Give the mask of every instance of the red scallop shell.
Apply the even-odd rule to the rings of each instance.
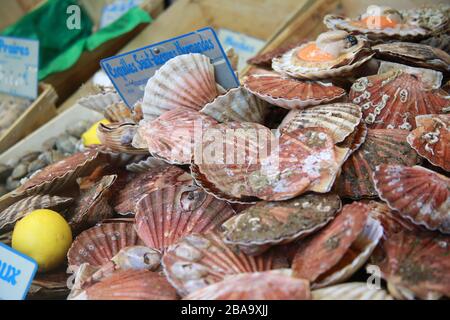
[[[411,132],[407,138],[408,143],[416,150],[419,155],[427,159],[431,163],[442,168],[447,171],[450,171],[450,115],[425,115],[416,117],[416,122],[417,128]]]
[[[156,190],[145,196],[136,204],[136,230],[139,236],[146,246],[163,251],[169,246],[175,243],[182,237],[188,234],[195,233],[203,233],[217,228],[225,221],[236,214],[229,204],[210,195],[197,186],[178,185],[176,186],[169,186]]]
[[[201,133],[203,129],[217,123],[215,119],[199,112],[186,108],[180,107],[166,112],[156,119],[152,121],[141,124],[138,130],[139,135],[144,138],[149,150],[152,155],[163,159],[170,163],[183,164],[189,164],[194,154],[194,145],[196,137],[196,132]]]
[[[411,74],[399,69],[380,74],[358,79],[353,85],[350,91],[350,101],[361,106],[363,113],[363,118],[370,128],[382,129],[383,128],[411,130],[416,128],[415,117],[419,115],[444,113],[450,106],[450,100],[448,95],[443,89],[430,89],[422,82],[420,74]]]
[[[269,271],[265,272],[247,273],[227,277],[227,279],[198,290],[185,297],[184,300],[309,300],[311,297],[309,285],[309,281],[302,279],[296,279],[286,275],[281,274],[276,271]]]
[[[162,262],[166,276],[171,284],[176,288],[179,294],[183,296],[214,283],[221,281],[228,276],[242,273],[266,271],[288,266],[285,261],[273,251],[269,251],[259,256],[249,256],[234,250],[226,245],[219,234],[211,232],[203,235],[195,234],[189,235],[183,238],[176,244],[170,247],[163,256]]]
[[[410,220],[415,224],[422,225],[431,230],[439,230],[444,233],[450,233],[450,179],[435,172],[419,166],[409,167],[398,165],[379,165],[374,173],[374,180],[375,186],[380,198],[386,202],[390,208],[397,211],[401,216]]]
[[[130,246],[137,245],[142,243],[136,233],[134,224],[130,223],[107,223],[98,225],[84,231],[75,238],[67,254],[69,266],[78,266],[84,263],[88,263],[93,266],[101,266],[109,261],[123,248]]]
[[[415,152],[406,141],[408,131],[396,129],[369,129],[365,141],[359,149],[352,154],[342,167],[342,172],[337,181],[335,188],[336,192],[341,196],[359,199],[363,197],[376,197],[378,194],[374,188],[372,176],[376,166],[384,163],[393,164],[401,164],[410,166],[419,163],[419,158]]]
[[[366,139],[368,131],[367,126],[363,121],[361,121],[354,131],[348,136],[345,139],[345,140],[338,144],[339,147],[344,148],[348,148],[350,149],[352,153],[359,149]]]
[[[330,83],[325,83],[314,81],[301,81],[273,72],[268,72],[265,74],[254,74],[245,78],[245,88],[258,97],[274,105],[288,109],[298,109],[313,105],[323,104],[340,98],[346,95],[345,90],[335,86]]]
[[[99,300],[178,300],[175,289],[166,281],[165,277],[156,272],[152,272],[147,270],[127,270],[125,271],[117,271],[111,276],[87,288],[85,292],[74,299]]]
[[[112,123],[106,124],[100,123],[97,129],[97,136],[100,141],[102,145],[109,149],[113,152],[117,152],[129,154],[148,154],[148,151],[145,149],[138,149],[132,146],[132,142],[133,138],[137,131],[138,125],[134,123],[124,122],[126,123]]]

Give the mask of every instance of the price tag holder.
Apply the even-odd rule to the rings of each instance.
[[[101,60],[101,66],[111,80],[120,95],[127,105],[131,108],[138,100],[142,99],[147,82],[162,65],[169,60],[179,55],[191,53],[199,53],[209,57],[215,69],[215,76],[216,82],[226,89],[230,89],[239,86],[239,82],[221,45],[214,30],[209,27],[203,29],[161,42],[154,44],[126,53]]]
[[[21,300],[25,299],[33,279],[37,271],[38,267],[37,263],[32,259],[4,244],[0,242],[0,299],[5,300]]]
[[[39,53],[39,41],[35,40],[0,36],[0,92],[31,99],[36,99],[38,95],[38,75]]]

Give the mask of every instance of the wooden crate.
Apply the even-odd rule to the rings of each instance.
[[[56,92],[51,85],[41,83],[39,87],[39,96],[13,124],[0,137],[0,153],[2,153],[6,150],[54,117],[57,114],[55,105],[57,98]]]

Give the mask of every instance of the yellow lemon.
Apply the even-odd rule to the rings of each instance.
[[[72,233],[70,227],[64,218],[58,213],[54,211],[45,209],[40,209],[34,211],[16,223],[13,231],[12,240],[12,247],[22,253],[32,258],[38,263],[39,271],[49,271],[61,265],[65,260],[67,252],[71,245],[72,241]]]
[[[100,140],[98,138],[97,133],[97,129],[100,123],[104,124],[108,124],[110,123],[106,118],[95,123],[84,133],[83,132],[82,138],[84,146],[96,145],[101,144]]]

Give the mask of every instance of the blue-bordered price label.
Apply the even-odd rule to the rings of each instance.
[[[5,300],[21,300],[25,298],[38,268],[37,263],[29,257],[21,253],[2,243],[0,243],[0,299]]]
[[[216,82],[226,89],[230,89],[239,86],[239,82],[213,29],[208,27],[203,29],[161,42],[119,55],[108,58],[101,61],[101,66],[111,80],[119,94],[128,106],[132,107],[137,101],[143,97],[146,83],[161,66],[169,60],[179,55],[191,53],[200,53],[209,57],[215,69],[215,74]]]

